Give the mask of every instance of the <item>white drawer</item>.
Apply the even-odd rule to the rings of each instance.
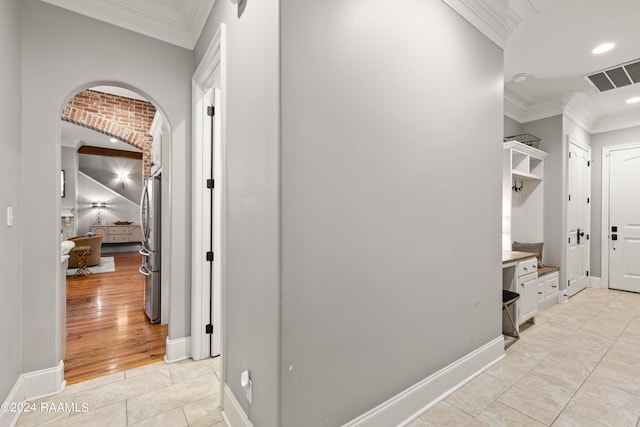
[[[130,235],[127,234],[123,235],[111,235],[107,236],[107,242],[112,243],[130,242],[129,241],[129,236]]]
[[[113,226],[109,227],[109,234],[129,234],[130,230],[129,226]]]
[[[533,258],[522,261],[518,263],[518,277],[528,274],[532,273],[537,272],[537,258]]]
[[[549,275],[545,281],[546,289],[546,297],[548,298],[553,297],[558,294],[559,286],[558,273],[553,273],[553,275]]]

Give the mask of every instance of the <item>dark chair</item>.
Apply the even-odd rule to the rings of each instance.
[[[510,312],[509,307],[517,301],[521,296],[517,293],[506,290],[503,290],[502,305],[503,312],[506,312],[509,320],[513,328],[513,333],[503,331],[503,334],[513,338],[515,338],[505,343],[505,349],[507,348],[518,340],[520,336],[519,335],[518,328]]]

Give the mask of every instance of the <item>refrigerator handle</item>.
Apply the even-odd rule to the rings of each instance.
[[[142,236],[142,241],[145,242],[147,241],[149,236],[148,223],[148,211],[149,207],[148,194],[148,185],[149,184],[145,183],[142,194],[141,198],[140,207],[140,220]]]
[[[144,265],[141,265],[139,269],[139,273],[144,275],[147,276],[151,276],[151,274]]]

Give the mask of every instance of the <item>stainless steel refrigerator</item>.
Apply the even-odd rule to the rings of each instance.
[[[160,323],[160,317],[161,303],[160,299],[161,291],[161,255],[160,251],[161,245],[161,178],[159,174],[148,178],[145,183],[140,206],[141,213],[142,245],[140,252],[142,256],[142,264],[138,271],[145,277],[144,310],[151,323]]]

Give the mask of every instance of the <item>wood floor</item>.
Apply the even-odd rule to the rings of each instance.
[[[143,310],[144,288],[143,276],[137,272],[142,259],[138,252],[102,255],[115,257],[116,272],[100,273],[87,276],[67,276],[67,348],[65,360],[65,380],[70,384],[86,380],[119,371],[162,360],[165,354],[167,331],[167,325],[151,325]]]

